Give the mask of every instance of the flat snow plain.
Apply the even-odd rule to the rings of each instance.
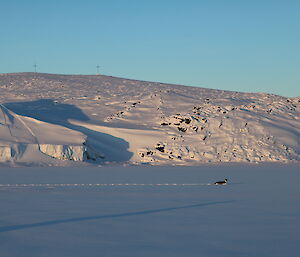
[[[300,253],[299,239],[300,235],[300,166],[295,164],[226,165],[208,165],[197,167],[150,167],[132,166],[66,168],[1,168],[0,197],[0,257],[7,257],[100,257],[172,257],[224,257],[273,257],[296,256]],[[225,186],[214,186],[208,184],[224,178],[229,178],[229,184]]]

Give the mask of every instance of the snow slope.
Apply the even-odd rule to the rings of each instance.
[[[0,104],[0,162],[13,162],[22,160],[22,162],[30,162],[39,161],[52,162],[46,156],[52,157],[58,159],[67,160],[82,161],[86,160],[88,155],[95,155],[95,153],[89,146],[86,140],[86,136],[79,132],[60,126],[40,121],[29,117],[17,115],[9,110],[4,106]]]
[[[300,98],[288,98],[275,95],[259,93],[243,93],[132,80],[99,75],[65,75],[30,73],[0,74],[0,98],[1,108],[0,141],[2,145],[0,153],[0,160],[9,166],[13,159],[15,163],[25,163],[30,162],[57,165],[66,165],[66,161],[54,162],[45,156],[49,156],[59,159],[86,161],[93,163],[109,163],[113,162],[130,163],[149,163],[155,165],[194,165],[207,162],[287,162],[300,160]],[[7,145],[14,145],[14,150],[24,144],[37,146],[37,154],[30,154],[25,159],[24,154],[13,155],[9,151]],[[14,136],[10,135],[9,129],[18,131]],[[13,121],[8,117],[14,117]]]

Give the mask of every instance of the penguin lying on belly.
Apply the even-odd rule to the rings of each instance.
[[[229,179],[225,179],[222,181],[218,181],[213,184],[215,185],[226,185],[228,180]]]

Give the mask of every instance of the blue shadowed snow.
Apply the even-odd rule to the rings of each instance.
[[[0,256],[71,256],[110,256],[114,257],[131,256],[162,256],[191,257],[195,256],[216,257],[248,256],[269,257],[296,256],[300,249],[298,242],[300,221],[300,190],[298,183],[300,178],[299,165],[214,165],[195,167],[135,167],[63,168],[41,168],[1,169],[1,184],[34,184],[30,186],[0,186],[0,237],[1,243]],[[69,184],[67,183],[100,184],[121,184],[116,186],[33,186],[37,184]],[[229,184],[225,186],[207,185],[225,178],[229,178]],[[178,186],[157,186],[150,184],[182,184]],[[181,186],[198,182],[200,186]],[[147,185],[134,186],[126,185],[134,183]]]
[[[51,99],[40,99],[40,100],[25,102],[20,102],[6,103],[4,104],[7,108],[20,115],[26,116],[46,122],[61,125],[67,124],[69,119],[73,119],[81,121],[88,121],[89,119],[80,109],[75,106],[70,104],[58,103]]]
[[[4,104],[7,108],[20,115],[30,117],[41,121],[66,127],[80,132],[87,136],[87,143],[105,156],[105,161],[127,162],[132,157],[133,153],[129,151],[128,152],[129,144],[126,140],[114,136],[89,129],[82,126],[75,125],[70,123],[69,120],[88,121],[89,117],[80,109],[74,105],[69,104],[59,103],[51,99],[42,99],[37,101],[6,103]]]

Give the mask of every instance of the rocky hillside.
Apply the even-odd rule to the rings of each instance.
[[[53,163],[53,159],[74,160],[87,161],[91,163],[108,163],[115,162],[187,165],[194,165],[206,162],[287,162],[300,160],[300,98],[288,98],[275,95],[259,93],[244,93],[131,80],[106,76],[58,75],[53,74],[17,73],[17,74],[0,74],[0,102],[2,106],[0,114],[0,149],[7,149],[0,151],[0,161],[7,163],[14,162]],[[26,150],[7,150],[8,149],[20,149],[20,144],[29,149],[31,145],[36,145],[36,150],[26,155]],[[24,140],[17,140],[9,131],[18,130],[18,135],[26,135]],[[57,161],[57,165],[64,165],[67,161]],[[7,154],[11,151],[15,154]]]

